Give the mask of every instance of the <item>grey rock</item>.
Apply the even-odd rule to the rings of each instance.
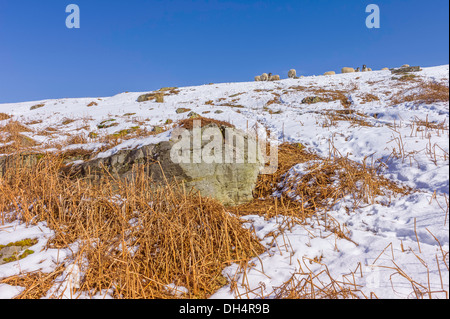
[[[195,112],[191,111],[193,112],[191,112],[188,114],[188,118],[198,118],[201,116]]]
[[[304,104],[313,104],[323,102],[330,102],[328,101],[330,100],[326,99],[316,96],[311,96],[303,99],[301,103]]]
[[[420,66],[414,66],[412,67],[403,67],[395,69],[391,69],[391,73],[394,74],[402,74],[412,72],[418,72],[422,70]]]
[[[176,111],[177,114],[187,113],[187,112],[191,111],[191,109],[185,108],[178,108]]]
[[[203,137],[205,133],[216,132],[213,139],[202,138],[201,145],[194,147],[192,142],[178,153],[173,151],[180,147],[182,139],[179,139],[182,131],[173,131],[171,140],[155,144],[147,145],[137,149],[121,150],[109,157],[96,159],[71,167],[70,175],[74,176],[83,177],[93,181],[98,180],[105,176],[107,171],[114,177],[119,179],[132,180],[136,173],[136,168],[143,164],[145,173],[152,178],[156,185],[164,184],[166,180],[183,182],[187,190],[193,189],[200,192],[202,196],[214,198],[228,206],[239,205],[253,200],[253,192],[261,166],[260,148],[252,137],[248,135],[243,131],[214,124],[210,124],[200,129]],[[215,151],[223,156],[217,155],[216,161],[207,161],[203,156],[198,163],[194,162],[194,154],[207,154],[217,137],[217,141]],[[243,141],[244,150],[240,153],[241,148],[228,143],[224,137],[231,135],[238,140]],[[235,157],[230,161],[225,161],[225,152],[231,150]],[[174,154],[184,153],[186,161],[174,160]],[[193,135],[193,130],[183,132],[188,134],[190,142]],[[236,154],[242,154],[243,161],[236,161]],[[215,155],[212,151],[209,155]]]

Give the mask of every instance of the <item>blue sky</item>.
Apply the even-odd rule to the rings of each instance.
[[[56,98],[109,96],[126,91],[147,91],[169,86],[185,86],[212,83],[252,81],[255,75],[268,72],[286,77],[289,69],[296,68],[298,75],[313,75],[332,70],[338,71],[344,66],[356,67],[365,64],[374,69],[398,66],[405,64],[427,66],[449,64],[449,0],[341,0],[272,0],[245,1],[195,0],[134,1],[102,0],[0,0],[0,103]],[[81,29],[66,29],[65,21],[68,14],[64,9],[71,3],[77,4],[81,12]],[[368,30],[365,23],[368,14],[365,10],[370,3],[378,4],[381,12],[381,28]]]

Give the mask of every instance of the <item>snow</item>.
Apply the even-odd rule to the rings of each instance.
[[[413,125],[415,119],[449,124],[449,104],[443,102],[415,105],[408,102],[393,106],[389,102],[389,96],[397,91],[389,71],[366,72],[331,76],[315,76],[271,82],[228,83],[179,88],[180,93],[165,97],[165,103],[135,102],[138,96],[148,92],[124,93],[112,97],[47,100],[0,105],[0,112],[12,115],[15,121],[35,123],[27,125],[35,132],[23,133],[39,142],[64,141],[69,134],[96,132],[109,134],[138,125],[150,130],[155,126],[163,126],[167,119],[175,121],[186,118],[186,114],[177,114],[176,110],[182,106],[205,116],[229,122],[244,130],[266,126],[277,140],[299,143],[322,156],[328,156],[331,145],[341,154],[359,163],[383,160],[387,164],[381,173],[388,179],[413,188],[419,191],[402,197],[392,198],[380,198],[380,202],[351,210],[352,200],[348,197],[327,212],[327,217],[345,226],[349,239],[338,238],[322,223],[311,220],[304,224],[298,224],[280,234],[279,227],[287,221],[281,216],[267,220],[259,216],[245,216],[246,227],[253,229],[267,251],[251,261],[245,271],[234,264],[223,270],[224,276],[236,280],[237,289],[230,289],[231,283],[218,290],[211,298],[245,298],[274,297],[277,289],[293,276],[299,280],[303,279],[305,270],[315,273],[327,270],[332,278],[358,287],[360,297],[375,295],[379,298],[416,298],[422,286],[434,292],[432,298],[449,298],[442,291],[449,291],[448,253],[449,247],[448,205],[449,191],[449,130],[415,131]],[[44,246],[54,233],[43,223],[33,226],[14,222],[0,225],[0,245],[27,238],[38,238],[38,243],[31,248],[35,253],[17,262],[0,265],[0,279],[31,271],[52,272],[58,264],[65,262],[66,272],[57,280],[60,286],[52,288],[47,297],[58,293],[65,298],[73,298],[70,292],[77,284],[80,274],[70,261],[75,249],[48,249]],[[313,94],[307,90],[294,90],[294,86],[340,90],[348,90],[357,87],[350,95],[352,103],[351,109],[367,116],[364,120],[374,125],[370,127],[354,125],[346,121],[339,121],[333,126],[326,125],[325,110],[344,110],[339,101],[307,105],[301,103],[302,99]],[[170,139],[170,130],[156,136],[129,140],[101,153],[97,157],[107,157],[123,149],[131,149]],[[449,81],[449,65],[426,68],[416,75],[430,81]],[[0,283],[0,298],[14,298],[24,289]],[[300,178],[309,164],[304,162],[293,167],[288,174],[294,178]],[[280,103],[268,106],[274,111],[271,115],[264,108],[274,97],[274,93],[282,94]],[[92,142],[68,147],[96,150],[103,146]],[[359,97],[364,93],[375,94],[380,100],[363,103]],[[115,119],[116,126],[100,130],[96,125],[109,119]],[[58,129],[51,137],[35,134],[50,127]],[[177,294],[186,292],[185,287],[167,286]],[[30,111],[30,106],[45,102],[45,107]],[[95,298],[108,298],[110,292],[106,291]],[[68,126],[63,124],[64,119],[74,119]],[[77,298],[90,298],[88,294],[80,294]],[[244,107],[224,106],[226,102]],[[98,106],[86,106],[94,100]],[[330,279],[320,277],[325,283]],[[213,100],[214,105],[205,104]],[[403,156],[391,156],[396,153]],[[390,205],[381,204],[389,201]]]
[[[171,137],[173,131],[172,129],[162,133],[154,136],[150,136],[145,138],[139,139],[131,139],[124,142],[116,146],[115,147],[104,152],[99,153],[95,158],[106,158],[111,156],[115,154],[121,150],[132,149],[137,149],[147,145],[156,144],[165,141],[169,141]]]

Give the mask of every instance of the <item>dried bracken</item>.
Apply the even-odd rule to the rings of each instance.
[[[49,243],[49,247],[56,248],[66,247],[76,241],[82,246],[75,257],[84,274],[81,286],[78,291],[93,294],[110,288],[115,298],[175,298],[166,288],[171,284],[186,287],[189,291],[183,298],[205,298],[227,282],[221,273],[222,269],[233,262],[251,258],[263,252],[263,248],[251,232],[242,227],[242,221],[227,212],[219,202],[201,196],[178,185],[169,184],[160,189],[153,189],[151,180],[145,174],[143,168],[138,171],[136,179],[129,183],[123,183],[106,177],[100,184],[87,183],[81,180],[70,180],[60,176],[61,158],[48,155],[40,160],[39,164],[32,167],[17,167],[17,174],[9,174],[0,182],[0,209],[3,219],[18,218],[27,223],[46,221],[49,227],[55,231],[55,236]],[[42,274],[35,273],[26,280],[18,277],[3,279],[3,282],[15,282],[26,287],[27,293],[18,297],[40,298],[50,286]]]
[[[407,102],[417,104],[430,104],[438,102],[449,102],[449,88],[448,83],[442,82],[430,82],[420,79],[422,80],[417,80],[417,84],[412,87],[409,86],[400,90],[400,91],[393,95],[391,99],[391,104],[396,105]]]

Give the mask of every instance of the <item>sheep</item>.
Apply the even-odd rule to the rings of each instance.
[[[296,71],[295,69],[291,69],[290,71],[289,69],[288,76],[290,78],[296,78]]]
[[[275,81],[280,80],[280,76],[278,75],[274,75],[270,77],[269,81]]]
[[[388,71],[390,69],[386,67],[380,70],[384,71]]]
[[[360,68],[359,67],[354,71],[356,72],[360,72]]]
[[[355,69],[349,67],[346,67],[342,68],[341,72],[344,73],[354,73],[355,71]]]
[[[406,64],[404,65],[402,65],[401,68],[407,68],[411,66],[407,64]]]
[[[325,72],[324,75],[326,76],[331,75],[335,75],[336,74],[335,71],[328,71],[330,72]]]
[[[363,65],[362,70],[362,72],[367,72],[368,70],[368,69],[366,65]]]
[[[261,81],[261,76],[255,76],[255,81]]]
[[[260,77],[260,80],[263,81],[268,81],[269,77],[267,73],[263,73]]]
[[[367,68],[367,71],[372,71],[372,69],[371,68]]]

